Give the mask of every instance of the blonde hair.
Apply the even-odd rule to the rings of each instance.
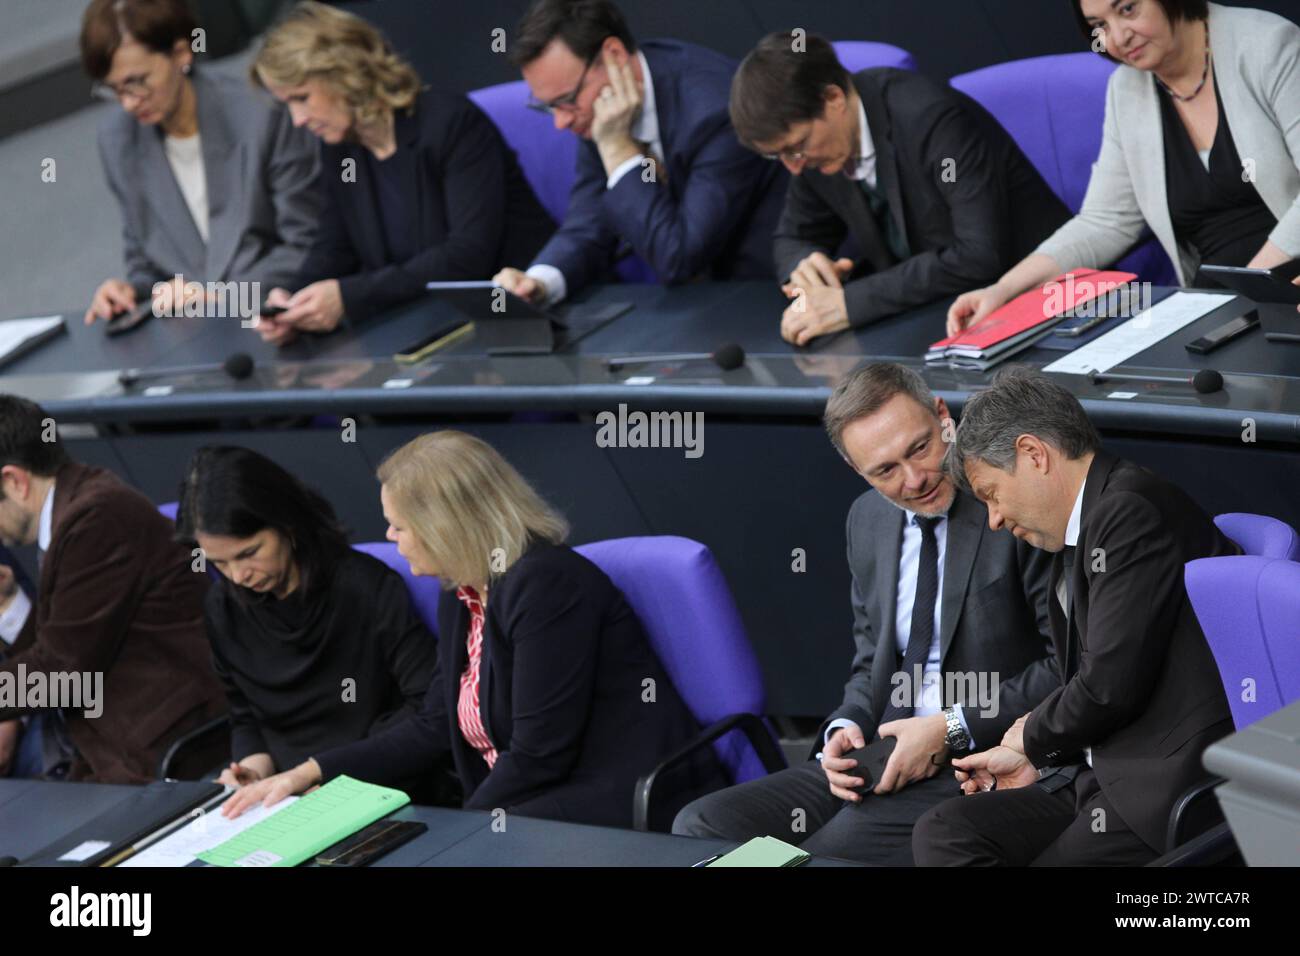
[[[422,435],[391,453],[381,463],[376,473],[393,506],[419,540],[448,589],[458,585],[485,586],[513,565],[534,541],[564,542],[569,530],[566,520],[552,509],[501,455],[479,438],[454,430],[443,430]]]
[[[324,4],[305,0],[297,5],[270,31],[250,69],[253,82],[260,86],[297,87],[312,79],[320,79],[350,107],[356,124],[369,125],[381,120],[389,112],[412,107],[423,84],[415,70],[391,48],[381,32],[360,17]]]

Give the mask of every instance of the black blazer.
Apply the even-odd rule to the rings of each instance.
[[[1009,726],[1061,684],[1051,652],[1047,612],[1049,557],[1003,531],[990,531],[983,506],[969,494],[959,490],[949,512],[940,611],[940,666],[942,674],[998,675],[992,686],[997,713],[983,714],[977,688],[954,682],[957,694],[944,705],[960,703],[977,750],[996,746]],[[847,521],[848,555],[852,576],[852,604],[854,613],[855,659],[841,705],[825,720],[814,742],[814,753],[820,749],[827,724],[841,717],[857,723],[869,741],[873,738],[892,691],[891,679],[898,669],[896,610],[904,513],[872,489],[855,500]]]
[[[917,73],[885,67],[861,71],[851,78],[863,104],[877,156],[877,183],[886,193],[891,214],[912,255],[899,263],[888,249],[883,230],[876,223],[861,185],[841,173],[826,175],[810,170],[792,178],[774,240],[777,276],[783,283],[800,260],[817,250],[833,257],[849,236],[856,277],[845,285],[849,324],[863,325],[934,300],[989,284],[1034,249],[1070,217],[1067,210],[1001,125],[971,97]]]
[[[698,727],[669,680],[624,597],[597,566],[565,546],[535,544],[492,584],[487,604],[480,675],[480,714],[499,756],[493,768],[464,740],[456,716],[460,678],[467,664],[468,609],[452,594],[442,598],[439,614],[439,664],[419,714],[374,737],[315,756],[326,780],[340,773],[378,783],[396,784],[434,771],[450,755],[463,790],[465,808],[506,809],[532,816],[624,827],[631,826],[634,781],[698,732]],[[708,747],[698,762],[674,782],[675,799],[664,809],[663,823],[692,797],[726,783]],[[647,678],[654,681],[654,701],[645,700]]]
[[[1071,585],[1073,613],[1068,639],[1078,647],[1078,672],[1034,709],[1024,729],[1025,753],[1037,767],[1081,762],[1083,747],[1092,747],[1092,765],[1104,794],[1129,827],[1157,852],[1162,852],[1172,804],[1189,788],[1209,775],[1200,762],[1204,748],[1234,729],[1219,672],[1184,588],[1184,563],[1195,559],[1241,553],[1216,527],[1211,518],[1180,489],[1136,465],[1100,451],[1088,471]],[[1068,650],[1065,617],[1054,596],[1050,602],[1053,639],[1059,668],[1065,673]],[[1052,571],[1053,591],[1064,570],[1063,555],[1057,554]]]
[[[324,194],[324,209],[317,236],[302,271],[298,287],[324,279],[339,278],[346,315],[354,322],[422,295],[429,280],[486,280],[506,264],[530,261],[554,230],[554,224],[525,180],[516,157],[487,116],[463,95],[421,91],[412,113],[398,111],[395,117],[397,153],[385,162],[400,163],[415,191],[409,199],[417,214],[420,252],[405,262],[390,261],[377,193],[366,175],[368,151],[358,143],[322,144],[318,187]],[[344,181],[344,162],[356,171],[355,181]]]

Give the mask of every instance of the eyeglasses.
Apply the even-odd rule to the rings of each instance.
[[[793,146],[784,148],[777,152],[759,154],[765,159],[771,161],[786,159],[792,162],[802,162],[806,157],[806,152],[812,133],[811,128],[808,134]]]
[[[587,75],[597,58],[593,56],[586,63],[575,88],[569,93],[556,98],[548,102],[538,100],[530,96],[527,107],[536,111],[550,115],[554,115],[558,110],[570,110],[576,108],[576,102],[582,90]]]
[[[128,96],[138,100],[147,96],[150,91],[149,77],[143,74],[126,78],[119,86],[100,81],[95,82],[91,89],[92,96],[100,100],[108,102],[119,102]]]

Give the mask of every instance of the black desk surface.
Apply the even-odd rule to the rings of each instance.
[[[79,313],[65,316],[69,333],[0,369],[0,387],[37,400],[62,421],[147,421],[288,414],[511,412],[530,409],[593,411],[628,405],[744,415],[819,415],[835,380],[865,357],[895,359],[916,365],[928,344],[943,335],[946,300],[797,350],[779,339],[778,324],[784,300],[772,282],[696,283],[676,288],[634,285],[599,287],[583,298],[589,303],[631,301],[635,308],[559,355],[493,358],[470,338],[414,367],[397,365],[391,356],[455,314],[448,305],[430,297],[357,327],[321,337],[306,337],[280,350],[266,345],[237,319],[156,319],[117,339],[106,339],[100,326],[84,327]],[[1218,368],[1228,381],[1224,391],[1203,397],[1182,386],[1096,385],[1079,376],[1061,376],[1101,427],[1239,437],[1244,415],[1255,418],[1259,440],[1300,442],[1300,345],[1270,343],[1258,329],[1207,356],[1191,356],[1182,345],[1250,307],[1246,300],[1235,299],[1119,367],[1124,371],[1166,373]],[[634,365],[611,373],[602,356],[709,351],[733,341],[747,350],[746,367],[725,373],[706,361]],[[233,383],[220,371],[174,374],[124,387],[117,382],[118,369],[218,364],[240,350],[258,363],[250,379]],[[926,368],[930,385],[958,411],[965,396],[988,381],[988,374]],[[1034,348],[1017,360],[1043,365],[1064,354]],[[1107,397],[1120,389],[1140,393],[1129,401]],[[627,384],[639,376],[654,376],[648,385]]]
[[[699,861],[734,848],[736,843],[549,821],[507,814],[500,825],[491,813],[410,805],[395,813],[396,818],[424,822],[428,830],[374,864],[385,867],[543,866],[650,867],[688,867]],[[113,806],[136,789],[128,786],[0,779],[0,854],[25,858]],[[843,861],[815,857],[806,866],[851,866]]]

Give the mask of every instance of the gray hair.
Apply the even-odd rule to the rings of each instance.
[[[965,467],[968,461],[977,460],[1003,471],[1013,471],[1016,463],[1016,442],[1020,436],[1030,434],[1060,450],[1066,457],[1073,460],[1100,449],[1100,437],[1078,401],[1068,390],[1039,371],[1021,366],[1012,366],[998,373],[990,388],[973,394],[965,404],[955,438],[945,458],[945,468],[960,487],[969,490]]]
[[[831,442],[843,458],[849,460],[842,441],[843,430],[851,423],[872,415],[897,394],[908,394],[932,415],[936,414],[933,394],[921,375],[916,371],[896,363],[879,362],[858,366],[839,381],[827,403],[824,415],[824,424]]]

